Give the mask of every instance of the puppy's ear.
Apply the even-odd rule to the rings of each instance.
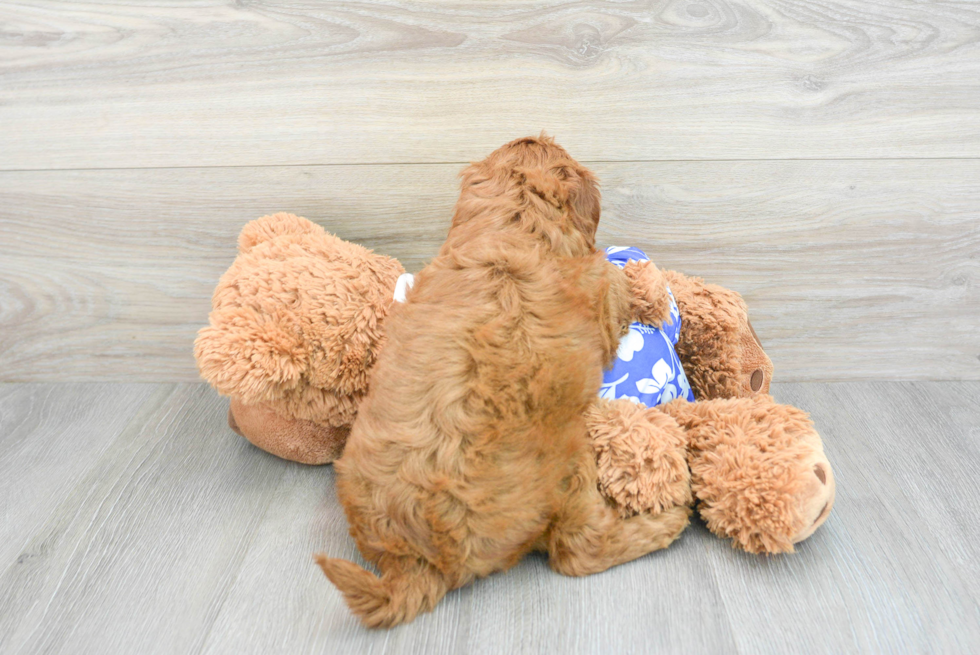
[[[458,176],[460,180],[460,195],[455,204],[450,229],[454,228],[469,221],[473,214],[473,203],[478,201],[478,196],[487,189],[475,189],[481,185],[486,185],[490,178],[485,161],[472,163],[461,171]]]
[[[586,236],[590,241],[594,239],[600,216],[601,196],[595,176],[589,171],[574,163],[565,161],[557,164],[546,170],[536,168],[524,169],[518,168],[515,172],[520,176],[521,184],[537,196],[560,211],[575,230]]]
[[[461,191],[481,183],[487,181],[488,176],[485,162],[474,162],[462,170],[459,174]]]
[[[599,222],[601,211],[601,194],[597,178],[589,170],[579,167],[570,168],[568,180],[568,200],[572,213],[572,219],[580,231],[590,237],[594,238]]]

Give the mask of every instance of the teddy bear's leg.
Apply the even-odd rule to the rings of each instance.
[[[810,536],[829,516],[835,497],[835,480],[832,468],[823,450],[821,439],[804,411],[775,403],[771,397],[761,395],[742,399],[721,399],[691,403],[675,401],[662,407],[689,433],[688,459],[692,478],[692,490],[698,502],[698,510],[710,530],[720,537],[731,538],[736,546],[753,553],[791,552],[794,544]]]
[[[248,405],[237,399],[232,399],[228,414],[229,427],[257,447],[281,458],[306,464],[316,465],[329,463],[340,457],[349,432],[349,426],[337,427],[325,426],[308,420],[284,418],[264,404]]]
[[[650,408],[626,399],[613,400],[597,399],[586,415],[587,426],[597,462],[598,486],[603,496],[612,503],[623,517],[643,512],[658,513],[675,506],[692,504],[690,475],[686,459],[687,436],[674,419],[657,408]]]
[[[688,277],[674,271],[663,271],[681,313],[681,330],[676,350],[695,395],[698,400],[720,398],[745,397],[757,394],[768,394],[773,372],[773,366],[749,321],[747,306],[738,293],[717,285],[707,284],[700,278]]]
[[[690,508],[683,506],[675,506],[656,514],[645,512],[624,518],[602,495],[597,484],[598,471],[594,454],[588,449],[581,452],[578,470],[568,481],[569,488],[565,500],[547,536],[546,548],[549,554],[549,564],[556,571],[565,575],[580,576],[601,572],[613,566],[630,561],[671,544],[689,523]]]

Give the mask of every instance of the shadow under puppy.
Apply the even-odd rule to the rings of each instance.
[[[600,195],[594,176],[547,137],[514,140],[465,170],[448,238],[435,260],[418,274],[405,303],[393,307],[387,322],[388,341],[378,361],[342,457],[336,463],[338,493],[360,552],[382,572],[380,578],[351,562],[318,555],[318,563],[366,626],[394,626],[433,608],[448,591],[515,564],[532,549],[548,551],[551,568],[568,575],[592,574],[669,545],[687,525],[689,509],[678,505],[660,513],[621,517],[598,490],[596,457],[585,423],[586,410],[596,401],[603,368],[609,364],[632,319],[631,287],[623,271],[610,264],[594,244],[600,213]]]

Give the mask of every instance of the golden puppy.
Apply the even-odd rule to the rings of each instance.
[[[600,211],[600,196],[594,176],[547,137],[514,140],[465,170],[448,238],[437,257],[418,276],[405,304],[394,306],[387,322],[388,342],[381,354],[341,459],[335,463],[338,493],[361,554],[381,570],[380,578],[351,562],[318,555],[317,562],[367,626],[393,626],[432,609],[447,591],[515,564],[531,549],[546,550],[553,569],[572,576],[595,573],[668,545],[687,524],[688,509],[679,506],[660,514],[621,518],[599,494],[595,459],[583,415],[597,397],[603,367],[609,364],[631,319],[631,292],[625,275],[593,247]]]

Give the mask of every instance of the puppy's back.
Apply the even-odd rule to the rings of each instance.
[[[529,539],[544,531],[554,507],[556,490],[568,472],[568,454],[579,431],[568,429],[597,393],[601,368],[592,301],[567,276],[592,264],[546,257],[539,249],[514,247],[489,240],[439,258],[419,274],[406,304],[395,308],[388,320],[389,341],[374,372],[368,397],[363,402],[339,469],[340,490],[362,552],[376,552],[378,557],[396,542],[408,544],[443,571],[464,571],[463,576],[484,575],[514,563],[530,546]],[[377,525],[391,533],[378,540]]]

